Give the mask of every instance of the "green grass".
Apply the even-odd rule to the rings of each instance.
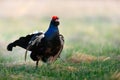
[[[54,64],[48,65],[41,63],[41,65],[39,65],[38,69],[35,69],[35,63],[29,58],[29,54],[26,64],[24,61],[24,52],[26,51],[20,48],[14,48],[13,52],[9,52],[2,48],[1,47],[0,58],[0,79],[3,80],[120,80],[120,36],[119,38],[120,32],[120,28],[118,23],[115,23],[103,21],[101,19],[97,18],[94,20],[89,21],[85,18],[87,17],[81,18],[78,17],[73,19],[66,18],[61,20],[60,31],[64,36],[65,38],[65,44],[64,49],[61,55],[61,58],[65,60],[65,62],[62,62],[62,61],[58,59]],[[3,45],[4,49],[8,43],[18,38],[36,30],[41,30],[45,31],[48,25],[49,25],[49,21],[46,22],[43,17],[43,20],[36,19],[31,21],[28,23],[29,19],[17,20],[13,20],[9,19],[0,21],[0,25],[4,26],[4,27],[0,27],[1,35],[0,34],[1,41],[4,41],[5,45],[1,43],[0,46]],[[7,27],[8,29],[4,31],[5,27]],[[40,28],[40,24],[44,25],[43,27],[41,26]],[[74,60],[78,60],[77,62]],[[7,23],[9,24],[4,24]],[[91,60],[88,59],[90,58]]]
[[[119,67],[120,65],[120,61],[113,60],[109,60],[107,61],[103,61],[105,62],[100,61],[96,61],[91,63],[83,63],[85,62],[76,64],[74,63],[61,63],[61,62],[50,65],[45,65],[45,64],[40,67],[37,69],[35,69],[35,66],[31,65],[23,65],[25,64],[18,65],[16,65],[20,63],[17,63],[14,65],[14,64],[10,66],[5,64],[4,65],[0,65],[1,70],[0,71],[0,75],[1,79],[6,80],[6,79],[13,80],[27,80],[25,79],[34,80],[34,79],[37,80],[41,79],[46,80],[67,80],[65,79],[74,80],[80,80],[78,79],[82,80],[86,79],[87,80],[112,80],[116,78],[117,77],[112,75],[117,71],[120,71]]]

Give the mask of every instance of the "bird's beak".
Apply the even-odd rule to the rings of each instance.
[[[55,22],[59,22],[59,19],[56,19]]]

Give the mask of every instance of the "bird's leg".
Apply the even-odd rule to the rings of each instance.
[[[37,55],[37,59],[38,58],[36,62],[36,68],[38,68],[38,64],[40,59],[41,61],[41,57]]]
[[[38,67],[39,59],[38,61],[37,59],[36,64],[36,70]]]

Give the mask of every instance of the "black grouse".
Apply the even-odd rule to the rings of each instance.
[[[57,16],[53,16],[48,29],[45,33],[41,32],[36,33],[27,35],[28,36],[22,37],[21,37],[17,40],[16,40],[8,45],[7,48],[8,51],[12,51],[12,48],[18,46],[23,48],[26,49],[25,57],[25,61],[26,59],[27,51],[31,51],[30,57],[31,57],[33,61],[36,61],[36,68],[38,65],[39,60],[43,61],[44,62],[49,62],[49,63],[53,62],[57,60],[57,58],[60,58],[61,51],[63,50],[64,43],[64,39],[63,34],[62,36],[59,32],[58,25],[60,24],[59,22],[59,18]]]

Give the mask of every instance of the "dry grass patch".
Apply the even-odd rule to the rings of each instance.
[[[81,53],[78,53],[73,55],[67,60],[74,63],[86,62],[90,62],[96,60],[96,57],[89,55]]]
[[[97,61],[95,60],[100,61],[106,61],[111,59],[111,57],[101,56],[98,57],[86,54],[82,53],[75,53],[77,54],[73,54],[69,59],[68,57],[67,61],[75,63],[86,62],[88,62]]]
[[[67,68],[66,66],[66,70],[71,71],[71,72],[78,71],[78,69],[77,68],[72,66],[68,66]]]
[[[117,72],[113,72],[115,73],[111,76],[112,80],[120,80],[120,72],[119,71],[115,71]]]

